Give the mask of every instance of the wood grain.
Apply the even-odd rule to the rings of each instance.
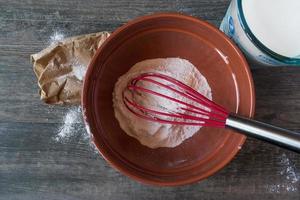
[[[293,153],[253,139],[248,139],[241,151],[232,162],[214,176],[202,182],[188,186],[172,188],[161,188],[143,185],[129,179],[113,169],[91,148],[88,141],[81,136],[85,131],[82,121],[76,122],[76,137],[72,137],[67,140],[58,142],[53,139],[59,131],[66,112],[75,107],[51,106],[46,105],[39,100],[38,89],[29,59],[29,55],[39,51],[51,43],[51,37],[56,35],[69,36],[106,30],[111,31],[135,17],[155,12],[170,11],[182,12],[204,19],[218,27],[229,4],[229,0],[121,0],[117,1],[105,0],[70,0],[60,1],[56,0],[24,1],[12,0],[8,1],[0,0],[0,183],[0,199],[21,199],[25,200],[46,199],[63,199],[67,200],[86,199],[135,199],[139,200],[148,199],[232,199],[277,199],[283,200],[300,198],[300,180],[293,182],[293,174],[289,174],[291,168],[296,177],[300,178],[300,157]],[[252,70],[257,94],[256,118],[260,120],[294,130],[300,131],[300,68],[284,67],[276,68],[260,67],[252,65]]]

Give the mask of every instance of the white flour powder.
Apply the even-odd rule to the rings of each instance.
[[[179,125],[163,124],[142,119],[131,113],[126,107],[123,102],[122,93],[125,89],[129,81],[140,74],[148,72],[156,72],[168,75],[188,85],[207,97],[207,98],[212,99],[211,90],[204,76],[197,70],[195,66],[185,59],[175,58],[155,59],[145,60],[134,65],[127,73],[120,77],[114,88],[113,101],[115,115],[118,120],[121,127],[127,134],[139,140],[142,144],[151,148],[166,147],[175,147],[182,143],[185,140],[193,136],[201,127],[197,126],[185,126]],[[166,108],[169,110],[173,110],[178,107],[178,103],[167,101],[159,97],[155,97],[152,95],[145,95],[145,96],[137,94],[133,97],[137,102],[150,108]],[[173,92],[167,91],[152,84],[152,88],[151,89],[180,100],[183,100],[182,97]]]
[[[73,136],[73,135],[77,128],[78,130],[78,124],[81,120],[81,110],[79,106],[78,108],[74,108],[69,110],[64,117],[63,121],[63,125],[59,128],[59,132],[58,133],[55,137],[55,140],[58,141],[64,140],[68,139]],[[84,131],[84,136],[87,137],[87,135]]]
[[[95,153],[98,153],[98,151],[94,144],[92,140],[92,136],[89,130],[89,127],[85,126],[82,117],[81,107],[80,106],[69,109],[68,111],[65,115],[63,119],[63,121],[61,127],[59,127],[58,131],[54,138],[55,142],[63,143],[68,141],[72,139],[76,139],[80,141],[87,142]]]
[[[52,44],[56,42],[58,42],[64,39],[65,37],[65,35],[61,32],[56,31],[50,36],[49,43]]]
[[[78,65],[74,65],[73,68],[73,73],[76,77],[78,80],[82,81],[84,78],[87,68],[87,67],[83,65],[77,64]]]
[[[281,183],[269,185],[267,188],[268,188],[269,192],[276,193],[293,192],[297,192],[299,188],[300,184],[300,175],[297,171],[296,167],[295,166],[285,153],[283,153],[280,157],[279,163],[281,167],[280,175],[282,176],[281,179]]]

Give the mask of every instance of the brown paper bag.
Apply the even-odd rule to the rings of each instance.
[[[96,51],[110,34],[107,32],[100,32],[85,35],[77,36],[65,39],[54,44],[36,54],[31,55],[31,61],[33,64],[33,69],[38,79],[38,84],[40,88],[40,96],[43,101],[49,104],[80,104],[83,80],[88,64]]]

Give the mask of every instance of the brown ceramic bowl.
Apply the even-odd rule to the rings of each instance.
[[[163,186],[183,185],[201,180],[215,173],[227,164],[237,154],[246,137],[227,129],[209,128],[202,128],[198,133],[175,148],[165,148],[151,149],[142,145],[135,139],[127,135],[120,127],[115,117],[112,102],[112,94],[114,86],[120,76],[127,72],[134,64],[142,60],[155,58],[178,57],[186,59],[193,63],[206,78],[211,87],[214,101],[231,110],[245,116],[252,116],[254,111],[255,97],[251,74],[244,57],[237,47],[222,33],[211,25],[196,18],[179,14],[162,13],[138,18],[124,25],[115,31],[105,42],[97,52],[90,64],[84,82],[82,102],[85,119],[93,134],[95,143],[104,158],[115,168],[132,178],[145,183]]]

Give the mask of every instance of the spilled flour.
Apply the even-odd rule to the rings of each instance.
[[[73,136],[74,132],[77,130],[78,126],[78,124],[77,123],[81,121],[80,117],[80,107],[76,108],[74,108],[69,110],[66,114],[63,121],[63,125],[59,128],[59,131],[55,138],[56,141],[62,141],[68,139]],[[88,134],[86,133],[84,133],[84,138],[88,138]]]
[[[281,170],[280,174],[285,176],[288,181],[289,179],[291,183],[297,183],[300,179],[300,175],[296,173],[296,167],[294,165],[287,156],[286,154],[282,154],[281,159],[281,164],[285,167]]]
[[[294,192],[298,191],[300,187],[300,174],[298,173],[294,163],[292,163],[292,162],[284,152],[280,157],[280,159],[279,163],[281,167],[280,173],[281,177],[281,183],[275,184],[270,185],[267,187],[269,192],[275,193]]]
[[[71,141],[85,143],[89,144],[89,145],[93,151],[98,153],[97,149],[92,141],[92,137],[90,133],[89,128],[85,126],[82,117],[81,106],[76,106],[78,107],[73,107],[67,110],[62,120],[62,125],[58,128],[54,137],[52,138],[54,142],[59,143],[66,143]],[[64,82],[68,79],[69,84],[71,80],[73,80],[72,87],[77,87],[83,80],[86,72],[87,66],[88,64],[77,58],[73,51],[73,55],[72,59],[69,59],[67,64],[71,66],[72,71],[61,75],[56,78],[58,82]],[[63,32],[59,30],[55,30],[50,36],[47,42],[48,45],[52,45],[56,43],[60,42],[66,38],[66,36]],[[66,90],[64,95],[69,96],[73,95],[78,91],[72,92]],[[58,64],[60,65],[54,67],[60,67],[64,64]],[[67,78],[71,78],[69,77],[76,78],[75,80],[71,79]],[[64,101],[67,102],[67,100]]]
[[[75,64],[74,63],[73,68],[72,74],[75,75],[78,80],[82,81],[84,78],[87,68],[87,67],[81,64]]]
[[[71,140],[76,140],[84,142],[89,144],[92,150],[96,153],[98,153],[97,149],[92,141],[92,136],[89,130],[89,127],[86,127],[83,122],[82,117],[81,107],[79,105],[78,107],[70,108],[65,115],[63,119],[62,125],[58,129],[57,134],[53,137],[54,141],[59,143],[63,143],[67,142]]]
[[[63,33],[56,31],[50,36],[49,43],[52,44],[56,42],[58,42],[64,39],[65,37],[65,35]]]

